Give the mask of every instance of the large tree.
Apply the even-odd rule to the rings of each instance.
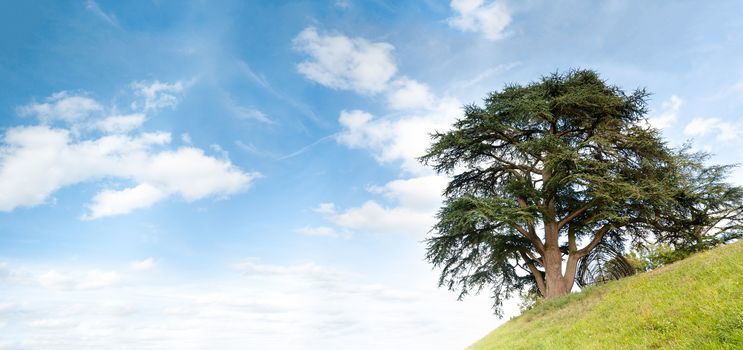
[[[531,288],[547,299],[569,293],[574,284],[578,262],[599,246],[609,241],[620,244],[628,239],[646,237],[679,225],[677,216],[693,205],[679,200],[682,184],[692,184],[690,165],[694,159],[687,154],[671,150],[645,119],[648,94],[643,88],[628,93],[603,81],[594,71],[573,70],[563,74],[555,73],[527,85],[510,85],[486,97],[483,107],[473,104],[464,107],[464,116],[455,123],[451,131],[433,134],[433,144],[420,160],[452,178],[444,192],[446,200],[438,215],[438,221],[427,241],[428,260],[441,269],[440,284],[461,291],[460,298],[470,292],[492,287],[497,313],[503,300],[514,291]]]

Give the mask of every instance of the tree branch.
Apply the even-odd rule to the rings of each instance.
[[[537,251],[541,254],[545,253],[544,252],[544,248],[543,244],[539,238],[539,237],[527,230],[515,223],[509,223],[509,225],[518,231],[532,243]]]
[[[573,254],[577,249],[576,243],[576,239],[575,230],[573,225],[570,225],[568,229],[568,252],[569,254]]]
[[[613,224],[606,224],[600,228],[596,233],[592,240],[588,245],[581,249],[576,252],[576,257],[582,257],[586,255],[594,248],[600,243],[604,235],[612,228],[613,228]]]
[[[541,240],[539,238],[536,233],[536,231],[533,222],[527,221],[528,232],[522,232],[535,246],[540,253],[540,254],[544,252]],[[526,198],[519,196],[517,200],[519,204],[520,208],[525,209],[529,206],[526,201]]]
[[[531,252],[527,250],[523,250],[524,253],[532,260],[543,266],[544,264],[542,259],[534,256]]]
[[[591,208],[592,205],[593,204],[589,203],[574,211],[558,222],[558,230],[559,230],[566,224],[575,218],[586,212],[587,210]]]
[[[524,250],[519,250],[520,253],[531,273],[534,277],[539,291],[542,296],[544,296],[546,292],[546,288],[543,275],[541,271],[537,269],[533,262],[534,260],[530,259],[527,255]]]

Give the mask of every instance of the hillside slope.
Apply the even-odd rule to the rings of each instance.
[[[542,304],[499,327],[477,343],[470,346],[469,350],[514,349],[743,349],[743,241],[702,253],[653,271],[592,288]]]

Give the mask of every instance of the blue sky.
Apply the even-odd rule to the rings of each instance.
[[[433,130],[445,130],[459,115],[463,104],[478,103],[488,93],[510,83],[526,83],[548,73],[579,67],[597,70],[607,80],[628,90],[645,86],[651,93],[649,123],[661,129],[672,146],[692,139],[695,149],[713,152],[715,163],[742,163],[743,108],[743,3],[723,0],[706,6],[695,1],[659,2],[627,1],[293,1],[150,1],[89,1],[3,2],[0,11],[0,349],[175,348],[345,349],[462,348],[502,321],[492,315],[487,294],[457,303],[455,294],[436,288],[436,273],[424,261],[424,239],[440,201],[439,193],[446,180],[416,162]],[[743,172],[738,170],[731,180],[743,185]]]

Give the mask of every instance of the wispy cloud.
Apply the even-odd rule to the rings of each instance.
[[[44,102],[36,102],[21,106],[16,109],[20,115],[38,118],[42,122],[47,123],[55,121],[61,121],[69,123],[80,121],[89,117],[94,113],[103,111],[103,106],[96,100],[84,94],[73,94],[66,91],[60,91],[44,99]]]
[[[86,0],[85,4],[87,9],[111,25],[119,28],[119,24],[114,14],[110,12],[108,13],[105,12],[96,1],[92,0]]]
[[[239,140],[235,141],[235,145],[242,150],[250,154],[258,156],[265,157],[277,158],[278,156],[272,153],[258,149],[259,148],[251,143],[246,143],[242,141]]]
[[[722,120],[718,118],[695,118],[689,122],[684,129],[684,134],[692,136],[703,136],[715,132],[717,133],[716,139],[719,141],[729,141],[737,139],[743,132],[743,126],[739,123],[734,123]]]
[[[177,81],[173,83],[162,82],[156,80],[151,82],[141,81],[132,83],[131,87],[134,91],[135,95],[142,99],[131,103],[131,107],[135,110],[142,110],[146,112],[151,112],[166,108],[174,108],[179,101],[180,96],[191,83],[182,81]]]
[[[218,269],[219,273],[206,284],[195,284],[191,275],[187,280],[173,280],[171,274],[158,275],[157,284],[145,277],[159,272],[125,269],[103,271],[59,265],[53,270],[14,265],[9,268],[16,274],[25,273],[29,280],[4,282],[3,296],[14,302],[0,304],[0,314],[6,315],[12,332],[0,332],[0,344],[9,344],[9,348],[102,349],[115,344],[122,347],[150,350],[168,348],[200,350],[204,344],[221,349],[345,349],[352,343],[360,350],[403,348],[449,349],[461,348],[499,323],[486,312],[491,302],[485,296],[459,303],[449,292],[436,289],[435,285],[405,287],[371,282],[350,272],[309,261],[302,262],[270,263],[254,258],[245,258]],[[286,336],[286,329],[293,329],[291,336]]]
[[[468,79],[462,81],[456,82],[452,84],[455,89],[465,89],[478,84],[485,81],[490,78],[498,74],[503,73],[521,65],[519,61],[506,64],[499,64],[495,66],[488,68],[474,76]]]
[[[276,160],[283,160],[295,157],[304,153],[319,144],[332,139],[336,134],[332,134],[323,137],[313,142],[302,147],[295,151],[285,155],[279,156]]]
[[[236,116],[240,119],[245,120],[251,120],[266,124],[276,124],[276,122],[268,117],[265,113],[259,110],[254,108],[250,108],[238,105],[233,99],[228,97],[225,104],[230,111]]]
[[[156,265],[155,259],[153,258],[147,258],[139,261],[135,261],[131,263],[131,267],[133,270],[140,271],[146,271],[154,269]]]
[[[292,152],[284,154],[278,154],[280,153],[260,149],[251,143],[246,143],[239,140],[235,141],[235,145],[247,153],[262,157],[267,157],[279,161],[296,157],[305,153],[312,149],[314,147],[322,143],[332,139],[337,135],[332,134],[320,138]]]
[[[126,115],[115,115],[107,117],[101,120],[96,121],[91,124],[91,127],[107,133],[127,133],[142,126],[146,120],[145,114],[141,113],[133,113]]]
[[[76,289],[83,290],[104,288],[113,285],[119,281],[120,277],[118,273],[114,271],[107,271],[93,270],[77,274],[66,272],[59,272],[56,270],[50,270],[38,276],[38,282],[40,286],[50,289]]]
[[[326,124],[323,120],[317,116],[311,107],[300,101],[273,87],[267,79],[263,75],[256,72],[252,69],[248,63],[242,60],[238,60],[237,64],[241,72],[251,81],[260,86],[272,95],[281,100],[287,103],[302,114],[314,122],[321,125]]]

